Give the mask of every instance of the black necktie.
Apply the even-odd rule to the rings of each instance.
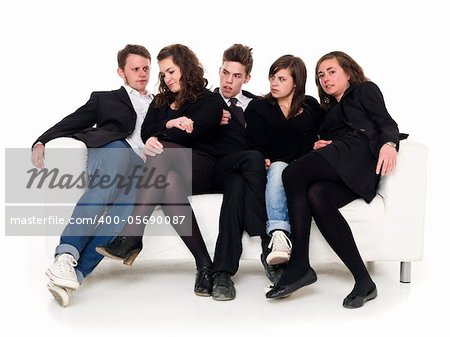
[[[242,108],[236,105],[237,101],[238,101],[237,98],[234,97],[229,100],[230,104],[229,109],[232,116],[232,118],[236,118],[241,125],[245,127],[245,123],[244,112]]]

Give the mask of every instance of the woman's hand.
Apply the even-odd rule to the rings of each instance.
[[[157,137],[150,137],[146,142],[145,144],[144,153],[145,156],[155,156],[162,153],[164,151],[163,149],[163,145],[159,142]]]
[[[390,173],[395,169],[396,165],[397,153],[396,148],[387,144],[384,144],[381,148],[379,154],[378,160],[376,168],[376,174],[380,174],[380,171],[382,176],[388,175]]]
[[[265,159],[265,168],[266,170],[270,168],[271,163],[270,159]]]
[[[330,140],[319,140],[315,142],[313,148],[315,150],[322,148],[332,143],[332,141]]]
[[[174,127],[184,131],[188,133],[192,133],[193,129],[193,126],[194,122],[190,119],[184,116],[178,118],[169,120],[166,124],[166,129],[174,128]]]

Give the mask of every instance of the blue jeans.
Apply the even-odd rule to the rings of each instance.
[[[113,178],[122,176],[128,177],[136,166],[141,166],[135,173],[140,173],[143,162],[125,140],[118,140],[107,144],[101,148],[88,148],[87,174],[91,177],[88,188],[79,200],[72,213],[72,222],[65,227],[60,239],[60,243],[56,248],[55,254],[71,253],[78,262],[76,270],[79,281],[92,272],[103,257],[95,251],[95,247],[106,244],[119,234],[126,223],[128,218],[132,213],[137,193],[135,181],[126,187],[118,188],[117,184],[102,185],[101,179],[107,177]],[[97,221],[103,216],[104,223]]]
[[[289,217],[287,204],[287,200],[282,180],[282,172],[288,165],[287,163],[280,161],[272,162],[267,172],[267,181],[265,194],[268,219],[266,226],[266,230],[267,234],[275,230],[283,230],[290,234],[291,230],[289,222]]]

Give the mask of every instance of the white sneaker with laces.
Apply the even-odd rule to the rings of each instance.
[[[289,261],[292,247],[291,241],[282,230],[277,230],[272,233],[272,237],[270,242],[267,248],[271,248],[271,253],[267,256],[266,261],[268,265],[274,265],[281,264],[285,263]]]
[[[61,287],[57,285],[50,281],[47,285],[48,290],[49,290],[55,299],[62,307],[66,307],[69,303],[71,297],[75,291],[74,289],[67,288]]]
[[[76,273],[74,267],[77,266],[77,262],[72,255],[68,254],[62,254],[57,256],[53,265],[49,267],[46,273],[52,283],[57,286],[65,288],[78,289],[80,285],[77,279]]]

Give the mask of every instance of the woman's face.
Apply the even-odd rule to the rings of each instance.
[[[350,77],[339,64],[336,58],[331,58],[333,59],[324,60],[319,66],[317,75],[319,79],[319,83],[326,94],[335,97],[338,102],[339,102],[343,95],[345,91],[349,86]]]
[[[280,69],[273,75],[269,78],[270,86],[270,91],[273,97],[277,99],[277,100],[289,97],[291,95],[293,95],[294,87],[294,81],[288,69]]]
[[[173,61],[172,57],[168,57],[158,62],[160,70],[160,74],[166,84],[171,92],[175,93],[179,93],[181,90],[181,85],[180,81],[181,75],[181,70]]]

